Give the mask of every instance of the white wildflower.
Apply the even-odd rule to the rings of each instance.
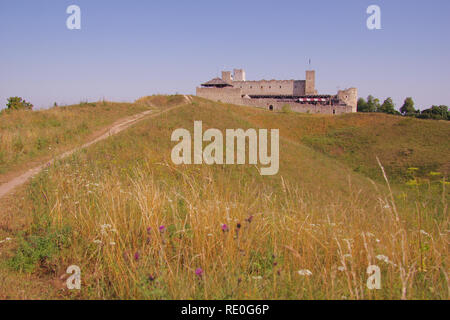
[[[377,259],[386,263],[391,264],[394,266],[396,266],[396,264],[395,264],[391,261],[390,261],[388,257],[384,255],[377,255],[376,258]]]
[[[99,245],[103,243],[102,242],[101,240],[97,240],[97,239],[92,242]]]
[[[346,270],[346,267],[344,266],[340,266],[339,265],[338,270],[342,272]]]
[[[311,276],[312,274],[312,272],[311,271],[307,269],[302,269],[304,270],[299,270],[298,273],[300,276]]]
[[[420,233],[429,237],[431,237],[426,231],[422,230],[420,230]]]
[[[262,276],[253,276],[252,278],[255,280],[261,280],[262,278]]]

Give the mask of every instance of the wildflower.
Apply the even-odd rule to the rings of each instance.
[[[167,228],[163,225],[159,227],[159,231],[162,233],[164,233],[166,229]]]
[[[346,270],[346,267],[344,266],[340,266],[339,265],[338,270],[342,272]]]
[[[103,243],[102,242],[101,240],[97,240],[97,239],[92,242],[99,245]]]
[[[392,263],[387,256],[383,255],[377,255],[376,258],[377,259],[386,263],[387,263],[391,264],[396,265]]]
[[[229,230],[228,226],[226,224],[222,224],[222,227],[221,228],[223,232],[228,232]]]
[[[156,277],[150,274],[148,278],[149,281],[152,282],[156,279]]]
[[[148,227],[146,230],[148,235],[149,233],[150,235],[151,229],[151,227]]]
[[[110,244],[111,246],[115,246],[116,244],[116,243],[111,241]]]
[[[198,277],[202,277],[202,276],[204,272],[202,268],[197,268],[195,272],[195,273]]]
[[[422,230],[420,230],[420,233],[429,237],[431,236],[426,232],[427,231]]]
[[[241,224],[239,223],[237,223],[237,229],[240,229],[241,228]]]
[[[350,254],[346,254],[342,256],[345,258],[352,258],[352,255]]]
[[[245,220],[249,223],[251,223],[254,217],[253,216],[252,214],[250,217]]]
[[[104,224],[99,227],[101,227],[101,231],[102,235],[106,235],[108,231],[108,229],[110,229],[113,227],[109,224]]]
[[[312,274],[312,272],[311,271],[307,269],[302,269],[304,270],[299,270],[298,273],[300,276],[311,276]]]
[[[253,276],[252,278],[255,280],[261,280],[262,278],[262,276]]]
[[[139,261],[140,257],[140,256],[139,252],[136,252],[134,256],[135,261]]]

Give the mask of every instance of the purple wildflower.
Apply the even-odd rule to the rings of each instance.
[[[151,230],[151,227],[148,227],[147,230],[147,234],[150,234]]]
[[[222,227],[221,228],[223,232],[228,232],[229,230],[228,226],[226,224],[222,224]]]
[[[140,256],[139,252],[136,252],[134,256],[135,261],[139,261],[140,257]]]
[[[166,227],[162,225],[162,226],[159,227],[159,231],[162,233],[164,233],[166,229]]]
[[[202,277],[202,276],[204,272],[202,268],[197,268],[195,272],[195,273],[198,277]]]

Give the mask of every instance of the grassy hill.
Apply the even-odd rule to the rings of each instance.
[[[448,240],[447,183],[443,178],[448,172],[448,124],[376,115],[351,115],[333,117],[278,113],[217,103],[197,98],[190,103],[176,96],[145,98],[138,102],[165,108],[170,105],[183,104],[180,108],[141,122],[134,127],[48,168],[19,193],[24,199],[19,203],[11,202],[0,229],[13,235],[15,240],[5,246],[0,265],[10,279],[29,274],[53,284],[49,294],[59,298],[232,299],[372,299],[424,298],[448,299]],[[192,132],[194,120],[202,120],[204,129],[253,128],[280,128],[280,173],[275,176],[261,176],[254,166],[199,165],[175,166],[169,157],[174,144],[169,137],[176,128],[185,128]],[[69,265],[81,266],[83,288],[79,293],[62,290],[65,271]],[[381,269],[382,290],[368,290],[366,269],[369,265],[378,265]],[[377,155],[393,180],[388,187],[376,160]],[[9,280],[4,295],[17,297],[16,282]]]
[[[36,162],[43,161],[61,153],[65,150],[80,145],[92,136],[96,131],[114,123],[116,120],[148,110],[149,106],[141,103],[122,103],[99,102],[95,103],[83,103],[79,105],[56,107],[46,110],[33,111],[17,110],[10,112],[4,111],[0,112],[0,183],[7,178],[6,174],[29,167],[30,161]]]

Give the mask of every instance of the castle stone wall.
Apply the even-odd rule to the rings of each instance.
[[[230,88],[197,88],[196,93],[197,96],[211,100],[216,101],[235,104],[241,104],[242,98],[241,89],[237,88],[233,88],[229,87]]]
[[[260,81],[233,81],[232,84],[234,88],[238,88],[242,90],[242,95],[272,95],[277,96],[281,95],[292,96],[301,96],[305,95],[305,80],[262,80]]]
[[[303,104],[295,102],[291,102],[281,101],[277,99],[247,99],[243,98],[241,105],[257,107],[275,111],[282,111],[284,105],[289,105],[291,111],[296,112],[302,113],[317,114],[321,114],[338,115],[352,112],[352,106],[328,105],[323,105]]]

